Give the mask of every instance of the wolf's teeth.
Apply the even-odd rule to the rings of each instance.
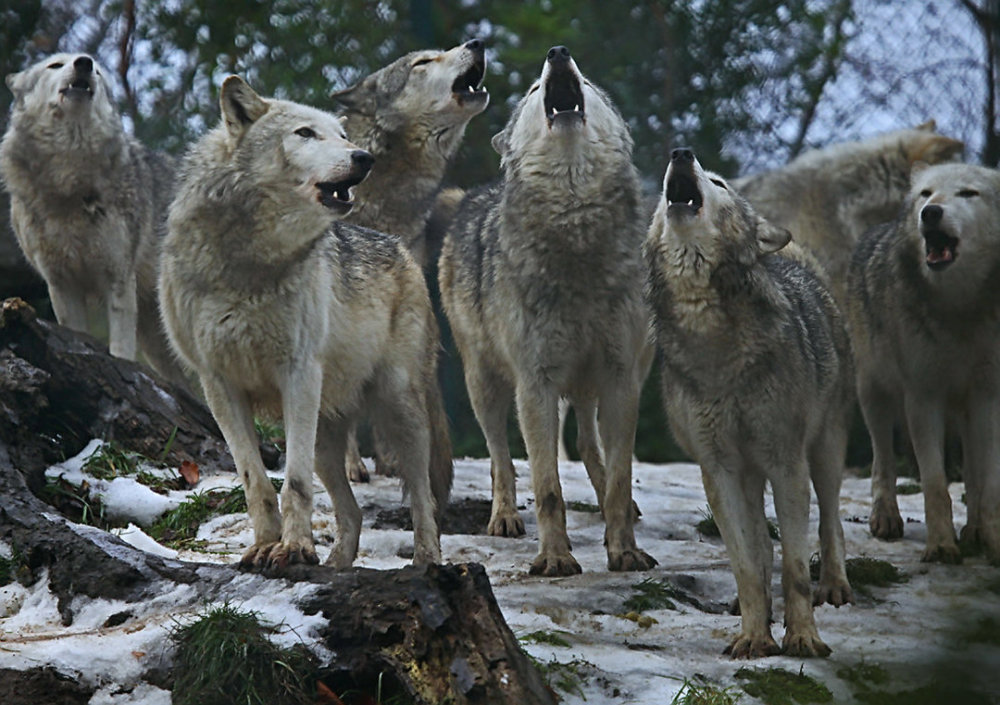
[[[474,93],[475,91],[474,87],[470,85],[469,87],[468,85],[468,89],[470,93]]]
[[[690,199],[687,203],[688,206],[693,206],[693,199]]]
[[[557,109],[554,107],[553,107],[551,112],[554,117],[557,113]]]
[[[578,104],[574,106],[574,110],[575,112],[579,112],[579,106]]]

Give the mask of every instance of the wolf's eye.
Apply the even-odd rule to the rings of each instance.
[[[434,60],[430,58],[422,58],[424,59],[419,59],[412,64],[412,69],[432,62]]]
[[[931,196],[932,194],[931,190],[927,189],[923,189],[919,194],[922,198],[927,198]]]
[[[61,68],[65,65],[64,64],[60,62],[55,62],[51,64],[50,64],[45,68],[49,69],[57,69]]]
[[[710,179],[711,182],[725,190],[729,190],[728,189],[726,185],[723,181],[716,179],[712,178],[714,179]]]
[[[970,198],[975,197],[979,195],[979,191],[972,189],[963,189],[958,191],[957,195],[962,198]]]
[[[313,139],[317,138],[317,134],[312,128],[306,127],[301,127],[295,130],[295,134],[305,139]]]

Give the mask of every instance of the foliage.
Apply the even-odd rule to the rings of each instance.
[[[754,669],[743,667],[734,674],[737,679],[748,681],[741,686],[745,692],[753,697],[759,698],[767,705],[784,705],[832,702],[832,692],[822,683],[807,675],[801,670],[796,674],[781,668]]]
[[[562,636],[566,632],[561,632],[538,630],[519,637],[520,641],[528,643],[544,644],[561,647],[569,648],[572,644]]]
[[[624,601],[624,606],[628,611],[643,612],[647,610],[664,609],[677,610],[676,605],[672,599],[682,599],[683,595],[668,581],[648,578],[634,585],[635,594]]]
[[[85,481],[80,485],[74,485],[61,476],[54,478],[46,478],[46,482],[39,494],[40,498],[57,509],[64,515],[78,523],[94,526],[106,530],[110,529],[113,525],[106,516],[106,508],[99,496],[91,496],[89,483]]]
[[[243,611],[227,604],[212,609],[191,624],[177,627],[170,636],[176,650],[173,669],[174,679],[172,702],[176,705],[301,705],[314,702],[312,695],[312,676],[317,666],[314,658],[305,647],[283,648],[276,646],[267,636],[277,631],[276,627],[263,624],[256,613]]]
[[[680,691],[672,699],[670,705],[735,705],[743,697],[735,685],[724,688],[707,682],[697,676],[693,679],[685,678]]]
[[[566,663],[555,660],[543,662],[527,653],[528,657],[539,671],[549,688],[567,693],[576,695],[585,700],[582,685],[588,676],[588,672],[595,668],[593,664],[581,659],[574,659]]]

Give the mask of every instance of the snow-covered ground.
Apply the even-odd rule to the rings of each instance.
[[[569,647],[524,641],[526,650],[542,663],[561,662],[580,676],[571,692],[561,692],[565,702],[668,704],[686,680],[698,676],[727,687],[741,682],[733,676],[742,665],[720,653],[738,629],[739,618],[677,602],[677,609],[646,611],[656,621],[642,625],[625,617],[624,601],[636,593],[634,586],[645,578],[668,579],[705,605],[716,608],[733,600],[735,585],[721,540],[703,538],[695,527],[707,505],[697,466],[686,464],[657,465],[638,463],[634,469],[634,496],[644,514],[636,526],[637,543],[660,562],[655,569],[642,573],[608,573],[600,514],[568,510],[568,526],[574,554],[584,571],[580,576],[554,579],[527,576],[527,568],[538,547],[527,463],[518,460],[518,496],[528,535],[520,539],[445,534],[442,538],[443,557],[450,562],[476,561],[486,566],[497,599],[513,632],[521,637],[537,632],[558,635]],[[815,611],[820,634],[834,652],[830,658],[809,660],[775,657],[750,663],[755,667],[777,667],[814,676],[832,690],[835,702],[851,702],[853,690],[843,671],[862,663],[884,667],[891,680],[882,690],[909,691],[946,679],[1000,702],[1000,637],[982,639],[982,630],[1000,626],[1000,571],[976,557],[957,567],[920,563],[925,535],[922,494],[899,497],[907,531],[904,540],[889,543],[872,540],[867,529],[870,483],[866,479],[846,477],[841,507],[849,557],[866,556],[888,560],[909,575],[908,582],[881,589],[840,610],[825,605]],[[176,594],[132,610],[139,618],[118,629],[102,627],[109,616],[124,609],[122,603],[78,600],[74,625],[64,628],[45,580],[29,588],[13,584],[0,589],[0,668],[29,668],[47,664],[90,684],[105,686],[91,701],[92,705],[167,705],[170,695],[146,684],[129,694],[116,694],[123,685],[131,687],[150,663],[166,657],[166,631],[186,618],[184,594]],[[395,479],[374,477],[371,484],[353,486],[366,517],[356,566],[387,569],[404,566],[412,535],[404,530],[371,528],[378,510],[400,507],[401,492]],[[316,621],[294,610],[295,593],[275,596],[273,586],[285,583],[244,575],[246,600],[240,606],[283,626],[284,640],[313,642]],[[217,517],[202,526],[200,537],[209,540],[209,553],[182,553],[181,560],[235,562],[251,539],[246,514]],[[112,512],[135,513],[137,520],[178,503],[185,493],[160,498],[128,479],[102,484]],[[488,460],[459,460],[451,499],[489,499],[490,485]],[[595,503],[582,464],[567,461],[560,468],[566,502]],[[331,504],[318,484],[313,527],[322,560],[330,549]],[[120,532],[123,539],[145,550],[177,557],[133,526]],[[234,484],[235,476],[206,474],[196,490]],[[780,568],[775,571],[775,638],[781,643]],[[963,486],[951,485],[957,527],[964,523]],[[81,463],[80,456],[48,471],[73,479]],[[814,504],[811,531],[815,551],[818,512]],[[745,694],[741,702],[756,702]]]

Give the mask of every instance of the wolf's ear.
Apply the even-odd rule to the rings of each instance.
[[[936,120],[932,118],[914,127],[914,129],[922,131],[933,132],[936,130]]]
[[[785,247],[792,239],[792,235],[787,229],[776,226],[761,218],[758,220],[757,237],[760,250],[762,255],[770,254],[778,251]]]
[[[24,73],[22,72],[8,74],[5,79],[6,84],[15,98],[15,101],[19,99],[23,93],[22,85]]]
[[[931,165],[952,161],[960,157],[964,151],[965,146],[962,141],[945,136],[932,133],[922,137],[911,147],[909,156],[912,165],[921,161]]]
[[[508,146],[507,139],[506,130],[502,130],[494,135],[491,140],[491,144],[494,149],[500,156],[504,156]]]
[[[338,103],[341,107],[347,111],[370,116],[374,116],[376,111],[377,85],[377,79],[373,75],[367,77],[359,83],[351,87],[333,93],[329,96]]]
[[[228,131],[231,137],[237,138],[243,134],[249,126],[255,122],[267,112],[269,108],[268,103],[263,99],[239,76],[231,75],[225,79],[220,91],[220,102],[221,110]]]

